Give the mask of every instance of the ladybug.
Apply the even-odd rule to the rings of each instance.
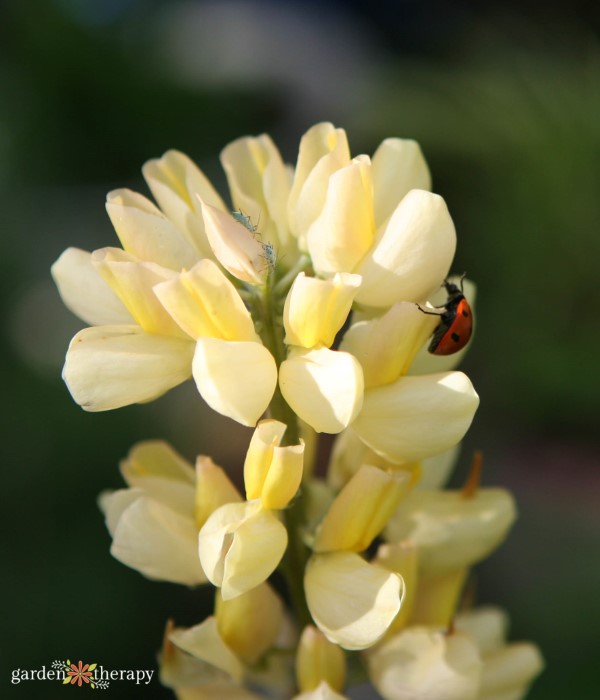
[[[460,287],[444,279],[443,285],[448,293],[448,298],[445,304],[434,308],[446,309],[440,313],[427,311],[419,306],[420,311],[429,315],[435,315],[440,317],[440,322],[434,332],[428,351],[435,355],[443,356],[452,354],[462,349],[468,342],[472,334],[473,316],[470,306],[464,295],[462,282],[465,274],[460,277]]]

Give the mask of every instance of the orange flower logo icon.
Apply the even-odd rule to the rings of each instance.
[[[76,664],[67,659],[66,661],[57,661],[53,662],[52,667],[57,670],[59,669],[64,672],[63,685],[76,685],[80,687],[85,684],[94,689],[98,688],[105,689],[109,686],[108,680],[95,680],[94,670],[97,668],[97,663],[88,664],[84,664],[81,660]]]
[[[70,665],[70,670],[67,672],[66,677],[63,683],[66,684],[70,682],[72,685],[77,684],[81,688],[82,683],[91,684],[94,688],[94,683],[92,682],[93,676],[93,672],[97,664],[87,664],[83,665],[83,661],[79,661],[78,666],[72,663]],[[70,663],[68,659],[66,663]]]

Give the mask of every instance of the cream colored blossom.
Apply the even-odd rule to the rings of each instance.
[[[506,643],[508,624],[507,614],[497,608],[485,607],[470,610],[457,615],[455,621],[455,629],[471,637],[477,644],[483,659],[483,669],[479,700],[519,700],[525,697],[532,682],[543,669],[544,661],[537,646],[529,642]]]
[[[403,502],[389,521],[385,531],[386,538],[392,542],[409,539],[419,547],[419,559],[421,567],[431,573],[443,573],[470,566],[482,560],[503,541],[516,516],[514,500],[508,492],[498,488],[480,488],[472,498],[465,498],[461,491],[413,491]]]
[[[105,514],[107,526],[113,539],[111,552],[118,560],[151,578],[193,585],[207,582],[197,554],[198,532],[203,516],[197,506],[205,501],[205,494],[210,492],[214,506],[242,499],[221,468],[215,465],[207,458],[198,458],[197,472],[166,443],[159,441],[149,441],[136,445],[121,466],[121,473],[130,488],[103,494],[100,499],[100,505]]]
[[[482,676],[483,663],[477,645],[464,634],[446,634],[433,628],[423,627],[409,627],[379,646],[368,655],[369,674],[376,689],[385,700],[477,700]]]
[[[276,568],[285,551],[288,539],[285,527],[273,511],[263,509],[259,501],[252,501],[243,503],[227,504],[217,509],[208,519],[199,533],[198,548],[201,565],[207,577],[215,586],[220,587],[223,598],[228,600],[248,591],[266,580]]]
[[[302,475],[303,444],[278,447],[287,426],[277,421],[268,420],[260,422],[255,431],[247,453],[244,472],[246,493],[253,498],[243,503],[229,503],[218,508],[208,517],[198,535],[198,548],[200,561],[208,579],[220,589],[223,600],[228,601],[249,591],[267,579],[279,564],[287,546],[288,536],[279,511],[287,505],[300,486]]]
[[[249,501],[260,497],[263,508],[269,509],[284,509],[297,492],[302,479],[304,448],[303,440],[297,445],[281,447],[280,443],[287,426],[279,421],[266,420],[260,422],[253,435],[248,449],[244,466],[244,478],[246,489],[246,496]]]

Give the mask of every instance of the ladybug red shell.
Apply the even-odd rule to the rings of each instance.
[[[459,351],[467,344],[472,334],[473,322],[473,315],[470,306],[463,293],[462,284],[463,275],[460,288],[456,285],[446,280],[443,283],[449,297],[444,305],[436,308],[443,308],[444,312],[438,313],[426,311],[420,307],[421,311],[430,315],[436,315],[440,317],[440,322],[434,332],[428,349],[430,353],[441,356],[449,355]]]

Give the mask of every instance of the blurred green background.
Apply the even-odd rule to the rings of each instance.
[[[2,465],[2,686],[11,697],[54,698],[47,682],[10,685],[10,669],[49,666],[54,659],[79,658],[113,668],[153,668],[166,618],[188,625],[201,620],[210,601],[209,592],[150,582],[109,557],[110,541],[95,502],[100,490],[121,486],[116,465],[136,440],[164,436],[190,459],[202,452],[237,471],[249,432],[207,412],[189,384],[153,403],[95,415],[86,414],[72,402],[59,375],[68,340],[82,325],[64,309],[49,277],[49,267],[68,244],[88,249],[117,244],[103,204],[106,192],[121,185],[147,192],[139,171],[143,162],[175,146],[192,156],[225,193],[217,156],[224,145],[240,135],[269,132],[292,163],[300,135],[313,123],[327,119],[347,129],[353,153],[370,153],[385,136],[413,137],[421,143],[434,177],[434,190],[446,198],[460,237],[454,272],[466,271],[478,283],[478,332],[464,367],[483,399],[455,477],[460,482],[474,447],[485,452],[484,482],[514,490],[521,516],[507,543],[478,570],[479,601],[506,606],[512,617],[512,639],[535,639],[549,664],[529,695],[531,700],[598,699],[600,499],[598,399],[600,214],[600,14],[595,3],[549,3],[540,12],[534,3],[382,2],[324,2],[104,0],[35,0],[0,4],[0,187],[2,340],[0,370],[4,411],[0,458]],[[109,697],[172,697],[155,681],[145,688],[113,683]]]

